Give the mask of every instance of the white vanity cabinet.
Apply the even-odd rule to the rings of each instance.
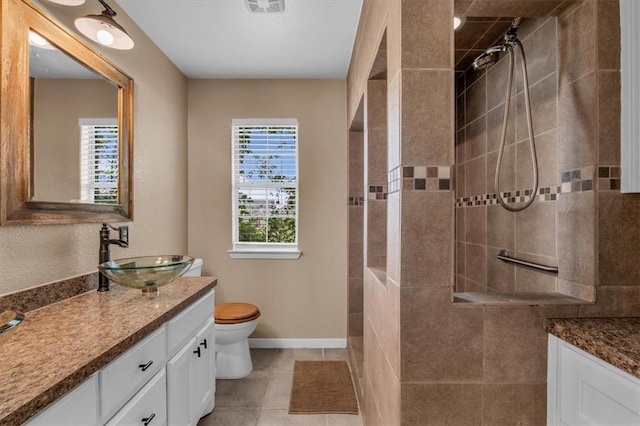
[[[596,426],[605,425],[640,425],[640,379],[552,335],[549,335],[548,362],[547,425],[592,425]]]
[[[195,426],[202,416],[211,412],[214,406],[215,376],[215,350],[213,338],[214,326],[214,321],[210,318],[198,332],[195,337],[189,340],[167,364],[168,382],[168,416],[170,425]]]
[[[95,373],[60,399],[53,405],[28,421],[28,426],[91,426],[99,424],[98,413],[98,379],[99,373]]]
[[[179,426],[196,425],[199,419],[213,410],[215,388],[214,301],[214,291],[212,290],[109,363],[84,382],[26,423],[29,426],[45,426],[96,425],[119,426],[136,425],[155,426],[172,425]]]

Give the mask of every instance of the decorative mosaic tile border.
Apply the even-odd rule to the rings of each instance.
[[[566,171],[561,173],[561,193],[581,192],[593,190],[593,167],[585,167],[585,168]]]
[[[351,206],[364,206],[364,197],[362,196],[351,196],[349,197],[348,198],[348,205]]]
[[[396,168],[389,173],[389,192],[406,191],[420,191],[424,190],[429,192],[442,191],[448,191],[452,189],[451,171],[451,167],[447,166],[404,166]]]
[[[572,170],[561,173],[561,185],[539,188],[537,193],[538,201],[557,201],[560,194],[565,193],[585,192],[593,190],[593,167],[586,167],[581,169]],[[498,205],[497,194],[486,194],[469,197],[464,197],[456,199],[456,207],[468,207],[488,205]],[[502,197],[506,200],[507,204],[522,203],[530,200],[532,189],[507,192],[503,192]]]
[[[621,166],[598,166],[598,189],[605,191],[616,191],[620,190]]]
[[[388,195],[388,185],[370,185],[368,188],[368,200],[386,200]]]

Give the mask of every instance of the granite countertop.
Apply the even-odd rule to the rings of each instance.
[[[545,319],[545,330],[549,333],[635,376],[640,378],[640,318],[580,318],[576,319]]]
[[[50,403],[70,390],[178,313],[204,295],[216,285],[216,278],[208,277],[178,278],[173,284],[162,287],[158,298],[152,299],[144,297],[139,290],[128,289],[114,284],[111,291],[101,293],[90,291],[28,312],[23,322],[4,345],[0,346],[0,425],[19,425],[35,415]]]

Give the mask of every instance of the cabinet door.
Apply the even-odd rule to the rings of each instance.
[[[166,390],[166,378],[165,369],[163,369],[153,377],[109,422],[106,426],[166,426],[167,422],[166,399],[167,395]]]
[[[86,426],[98,424],[98,374],[97,372],[83,383],[63,397],[54,403],[44,411],[29,421],[26,426]]]
[[[192,412],[196,420],[209,413],[213,410],[214,404],[215,378],[215,355],[214,332],[214,323],[213,319],[209,319],[196,335],[196,349],[194,363],[192,388],[194,393]]]
[[[168,419],[170,425],[179,425],[190,426],[194,424],[192,420],[191,409],[194,391],[191,387],[191,382],[194,372],[193,352],[196,345],[196,339],[192,338],[183,347],[167,364],[167,401]]]

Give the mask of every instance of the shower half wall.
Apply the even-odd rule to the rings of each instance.
[[[517,56],[500,181],[501,191],[510,204],[519,205],[528,195],[536,198],[530,207],[519,213],[509,212],[497,203],[494,177],[502,128],[509,61],[505,53],[496,65],[476,72],[471,65],[472,61],[488,47],[501,41],[513,18],[470,18],[456,36],[456,245],[455,292],[459,301],[538,301],[542,303],[583,303],[595,300],[595,236],[593,232],[579,235],[566,235],[578,226],[592,229],[595,219],[592,214],[595,204],[594,189],[595,165],[579,161],[582,154],[568,143],[580,135],[568,135],[590,125],[585,114],[574,116],[582,110],[594,108],[596,100],[587,98],[591,90],[589,77],[568,82],[560,67],[568,65],[558,54],[571,35],[562,25],[562,18],[551,17],[523,19],[518,35],[523,44],[527,62],[535,143],[538,155],[539,190],[532,195],[532,167],[529,147],[522,74],[520,67],[521,58]],[[558,275],[504,262],[496,257],[502,250],[528,261],[560,267]],[[576,127],[570,128],[561,121],[569,118]],[[576,201],[584,207],[583,212],[576,208]],[[565,197],[565,204],[558,203],[561,197]]]

